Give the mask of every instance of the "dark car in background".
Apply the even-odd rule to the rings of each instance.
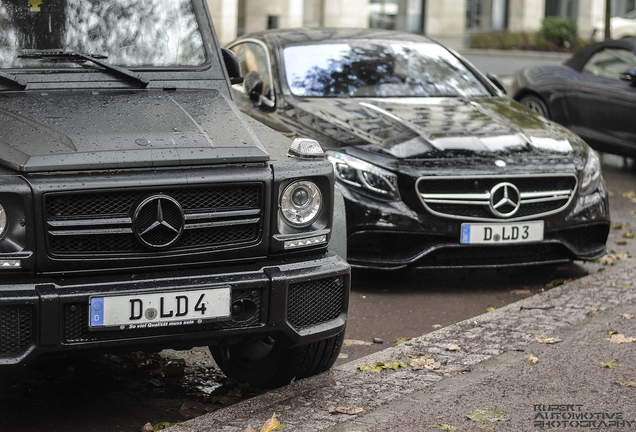
[[[636,112],[636,37],[617,40],[610,40],[588,46],[578,51],[562,65],[547,65],[528,67],[519,71],[514,75],[512,97],[541,115],[565,126],[580,136],[595,149],[627,156],[636,157],[636,126],[634,119]]]
[[[348,231],[348,261],[352,266],[383,269],[506,266],[595,259],[604,253],[609,227],[608,201],[597,155],[578,136],[504,96],[498,86],[453,52],[423,36],[382,30],[336,29],[272,30],[248,35],[227,46],[239,57],[246,83],[233,86],[239,109],[289,137],[310,137],[322,143],[335,170],[337,183],[345,197]]]

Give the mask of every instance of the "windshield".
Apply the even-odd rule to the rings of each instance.
[[[636,19],[636,10],[632,10],[632,11],[625,13],[627,14],[622,15],[622,18],[629,19]]]
[[[45,50],[57,52],[74,51],[106,59],[108,63],[128,67],[143,67],[195,66],[205,64],[205,53],[202,39],[190,0],[0,0],[0,68],[79,68],[83,60],[71,57],[48,58],[39,56]]]
[[[351,96],[362,97],[472,97],[489,95],[487,90],[476,77],[459,60],[443,47],[432,43],[418,43],[387,41],[352,41],[329,44],[320,44],[305,46],[291,46],[284,49],[284,58],[287,83],[292,93],[297,96],[316,97]]]

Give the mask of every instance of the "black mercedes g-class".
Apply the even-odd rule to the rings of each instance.
[[[342,197],[335,190],[332,169],[315,140],[289,140],[238,112],[229,86],[241,80],[239,63],[231,52],[219,48],[205,0],[0,0],[0,377],[47,355],[73,354],[85,350],[104,351],[175,348],[209,345],[218,364],[231,379],[269,388],[328,369],[336,359],[343,340],[350,287],[350,270],[344,258],[346,235]]]

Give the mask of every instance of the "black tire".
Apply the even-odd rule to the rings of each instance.
[[[211,346],[210,350],[219,368],[231,379],[240,383],[248,383],[252,386],[262,388],[276,388],[289,384],[292,380],[305,378],[328,370],[335,362],[341,349],[344,338],[344,330],[339,334],[327,339],[288,349],[271,337],[250,340],[234,345],[229,345],[230,358],[226,361],[219,346]]]
[[[550,119],[548,109],[546,105],[541,98],[535,95],[526,95],[520,99],[520,103],[521,103],[531,110],[548,119]]]

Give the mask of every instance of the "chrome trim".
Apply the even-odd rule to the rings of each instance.
[[[416,192],[422,204],[427,211],[434,215],[446,218],[470,221],[507,222],[528,220],[555,214],[566,208],[572,201],[578,188],[578,177],[571,173],[561,173],[559,174],[542,174],[526,175],[522,174],[508,175],[501,174],[497,175],[451,176],[426,176],[418,178],[415,185]],[[567,200],[565,204],[555,210],[514,218],[486,218],[454,215],[438,212],[430,208],[427,204],[483,205],[488,206],[491,192],[468,194],[448,194],[419,193],[419,185],[421,181],[449,180],[490,179],[497,181],[499,179],[511,179],[509,180],[529,178],[552,178],[556,177],[570,177],[574,179],[574,186],[572,190],[562,190],[531,192],[520,192],[521,205],[534,203]]]

